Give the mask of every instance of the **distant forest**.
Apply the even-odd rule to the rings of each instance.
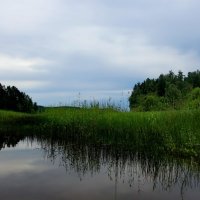
[[[36,111],[38,108],[37,104],[35,103],[33,103],[32,99],[26,94],[25,93],[20,91],[14,86],[10,87],[12,86],[5,87],[4,85],[0,84],[0,109],[10,110],[22,112],[28,112],[28,113]]]
[[[162,74],[156,79],[151,79],[147,78],[146,80],[141,83],[137,83],[134,87],[131,95],[129,99],[130,109],[136,111],[156,111],[160,110],[179,109],[195,109],[200,108],[200,71],[198,70],[193,72],[189,72],[187,76],[184,75],[183,72],[179,71],[178,74],[174,74],[171,70],[168,74]]]

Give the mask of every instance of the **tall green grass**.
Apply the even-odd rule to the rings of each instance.
[[[69,109],[55,108],[53,109],[47,109],[42,115],[46,120],[46,126],[47,130],[52,130],[69,135],[104,144],[116,144],[125,146],[130,146],[136,149],[141,149],[146,148],[155,150],[156,148],[160,150],[168,151],[169,153],[184,154],[184,155],[189,154],[197,156],[200,149],[200,110],[186,111],[177,111],[155,112],[117,112],[112,110],[90,109]]]
[[[34,127],[39,127],[37,126],[44,122],[43,121],[43,120],[39,114],[30,114],[18,112],[10,111],[0,110],[0,135],[3,134],[13,133],[15,134],[17,132],[24,132],[25,134],[33,130]]]
[[[17,127],[33,133],[57,138],[66,139],[69,137],[91,143],[107,145],[119,145],[124,147],[122,148],[131,148],[135,150],[143,150],[155,152],[158,151],[162,151],[168,154],[175,154],[181,156],[193,156],[198,157],[200,152],[200,110],[186,111],[141,112],[119,112],[111,109],[63,108],[47,108],[44,112],[34,115],[0,111],[0,128],[2,124],[13,129]]]

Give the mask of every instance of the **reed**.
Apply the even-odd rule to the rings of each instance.
[[[114,144],[128,146],[137,149],[146,148],[153,149],[157,148],[160,150],[162,149],[171,153],[182,154],[189,154],[197,156],[200,149],[200,110],[186,111],[176,111],[154,112],[117,112],[113,110],[99,109],[75,109],[49,108],[42,115],[46,120],[46,124],[49,129],[75,137],[81,137],[86,140],[106,144]]]
[[[86,108],[47,108],[44,112],[36,114],[26,114],[2,111],[0,111],[0,118],[1,130],[7,126],[13,129],[16,128],[40,135],[66,139],[69,137],[91,143],[107,145],[120,145],[124,148],[131,148],[136,151],[143,150],[155,152],[158,151],[162,151],[168,154],[175,154],[179,156],[191,156],[198,157],[200,152],[200,110],[180,111],[147,112],[120,112],[112,109]]]

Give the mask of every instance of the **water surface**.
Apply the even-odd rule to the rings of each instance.
[[[45,199],[52,200],[54,199],[63,200],[85,199],[90,200],[99,199],[110,200],[114,199],[123,200],[147,200],[152,199],[157,200],[164,199],[162,200],[174,199],[195,200],[200,199],[200,166],[192,160],[186,161],[182,159],[176,159],[161,157],[156,157],[153,155],[145,155],[114,147],[88,145],[66,141],[57,141],[50,139],[33,139],[27,138],[20,140],[20,139],[12,141],[7,139],[1,141],[0,162],[0,189],[1,199],[12,200],[41,200]]]

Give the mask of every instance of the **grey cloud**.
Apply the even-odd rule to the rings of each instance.
[[[8,72],[12,67],[10,65],[8,69],[1,70],[0,80],[9,82],[32,81],[35,85],[25,90],[30,94],[54,92],[62,93],[76,91],[87,92],[97,90],[112,90],[131,89],[135,83],[149,77],[153,78],[159,75],[159,73],[165,73],[171,70],[177,71],[182,69],[185,73],[199,68],[200,58],[200,49],[198,43],[200,36],[200,29],[198,25],[200,19],[199,10],[200,2],[197,0],[157,0],[149,1],[143,0],[137,1],[127,0],[123,1],[99,0],[74,1],[70,0],[41,0],[31,0],[27,3],[21,0],[16,0],[14,3],[10,0],[2,0],[0,3],[0,54],[4,55],[11,58],[15,57],[24,60],[34,60],[41,59],[46,61],[47,63],[33,65],[32,67],[37,70],[30,73],[25,70],[22,72],[19,68],[13,67],[13,73]]]

